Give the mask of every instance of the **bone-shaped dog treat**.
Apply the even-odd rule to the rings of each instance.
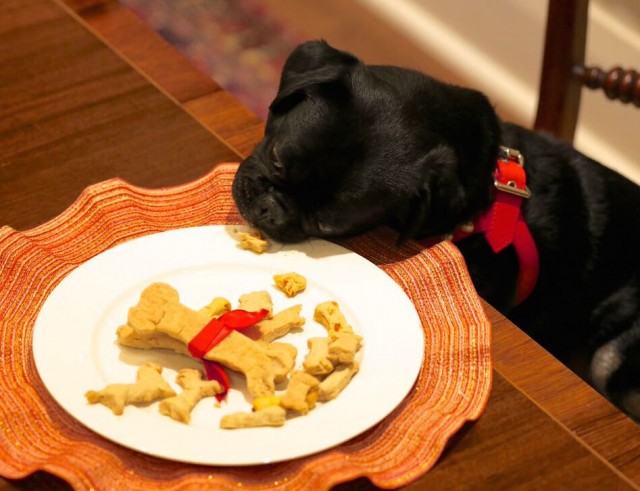
[[[206,315],[188,308],[180,303],[177,291],[170,286],[163,283],[154,283],[144,290],[137,305],[129,309],[128,322],[117,330],[118,342],[123,345],[142,349],[165,348],[184,354],[189,354],[188,344],[202,329],[210,321]],[[274,394],[275,383],[283,379],[294,364],[297,351],[295,347],[282,343],[265,343],[257,342],[235,331],[231,331],[222,341],[204,355],[204,359],[221,363],[229,368],[242,372],[246,376],[248,392],[254,397]],[[260,305],[264,305],[264,295],[259,295],[263,299]]]
[[[135,383],[131,384],[110,384],[100,391],[90,391],[86,392],[85,396],[90,404],[100,403],[110,408],[115,415],[122,415],[125,405],[149,403],[159,399],[174,396],[175,393],[168,383],[161,377],[162,367],[156,364],[148,363],[138,369]]]
[[[286,410],[279,406],[272,406],[250,413],[242,412],[238,412],[226,415],[221,418],[220,427],[226,429],[233,429],[254,427],[267,426],[282,426],[286,421]]]
[[[330,336],[334,336],[339,332],[353,332],[352,328],[347,322],[336,301],[328,301],[317,305],[314,314],[314,320],[318,322],[324,326]]]
[[[199,370],[191,369],[183,369],[178,372],[176,381],[183,390],[180,394],[160,401],[159,409],[161,413],[181,422],[189,423],[192,410],[201,399],[208,397],[212,397],[224,391],[216,380],[208,381],[202,379],[202,375]]]
[[[281,397],[280,405],[285,408],[305,414],[315,406],[318,396],[319,381],[313,376],[303,371],[296,371],[291,376],[286,393]]]
[[[359,370],[359,365],[358,361],[352,361],[354,362],[342,364],[336,367],[333,372],[324,379],[319,385],[318,400],[324,402],[330,400],[335,399],[348,384],[353,377]]]
[[[362,337],[357,335],[353,332],[339,331],[333,337],[329,337],[328,346],[328,351],[327,356],[334,366],[343,363],[348,363],[353,361],[356,353],[359,349],[361,345]]]
[[[270,319],[266,319],[258,323],[250,329],[258,335],[261,341],[270,342],[291,332],[300,332],[306,320],[300,314],[302,307],[301,305],[295,305],[277,313]]]
[[[303,362],[303,367],[307,373],[314,375],[325,375],[331,373],[334,368],[333,364],[329,358],[329,337],[325,337],[321,338],[312,338],[308,339],[307,344],[310,349]]]

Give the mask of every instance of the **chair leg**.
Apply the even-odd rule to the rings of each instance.
[[[538,108],[534,125],[534,129],[545,131],[568,141],[573,141],[578,116],[581,91],[581,82],[574,74],[574,68],[584,64],[588,14],[588,0],[549,0],[545,38],[545,44],[540,82]]]

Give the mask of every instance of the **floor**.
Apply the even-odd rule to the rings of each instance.
[[[367,63],[399,65],[424,71],[438,78],[455,83],[465,83],[421,50],[404,35],[357,0],[216,0],[118,0],[149,24],[168,41],[179,49],[194,63],[264,120],[267,115],[269,105],[277,90],[281,69],[288,54],[302,41],[321,38],[338,48],[351,52]]]
[[[368,63],[397,65],[419,70],[444,81],[462,86],[470,84],[463,77],[447,68],[440,62],[422,49],[399,29],[357,0],[250,0],[259,6],[272,18],[289,29],[293,38],[304,40],[321,38],[338,48],[349,51]],[[496,108],[501,117],[509,121],[523,122],[518,116],[511,114],[503,108]]]
[[[356,0],[324,0],[320,2],[313,0],[252,0],[262,5],[269,14],[287,26],[297,31],[306,39],[322,38],[337,47],[351,52],[368,63],[399,65],[424,71],[436,77],[455,83],[463,83],[455,74],[446,70],[435,60],[427,55],[398,30],[369,10]]]

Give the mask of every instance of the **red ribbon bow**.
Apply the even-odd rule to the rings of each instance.
[[[204,356],[234,330],[244,329],[253,325],[262,320],[268,315],[269,311],[264,308],[258,312],[249,312],[241,309],[237,309],[228,312],[218,318],[213,319],[188,343],[188,350],[193,357],[202,360],[205,368],[206,374],[208,380],[216,380],[222,385],[223,392],[215,396],[220,401],[224,399],[230,387],[230,382],[228,377],[222,366],[218,363],[204,359]]]

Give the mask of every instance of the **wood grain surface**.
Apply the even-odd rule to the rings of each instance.
[[[118,176],[147,187],[172,185],[199,177],[218,162],[242,159],[262,135],[262,122],[116,2],[93,0],[0,0],[0,197],[0,223],[26,230],[51,218],[67,207],[87,184]],[[485,305],[494,327],[494,385],[487,409],[477,423],[467,425],[450,443],[438,465],[407,489],[631,489],[640,488],[640,430],[630,421],[490,306]],[[0,490],[69,489],[67,484],[44,472],[16,481],[0,479]],[[366,479],[338,486],[342,489],[374,489]]]

